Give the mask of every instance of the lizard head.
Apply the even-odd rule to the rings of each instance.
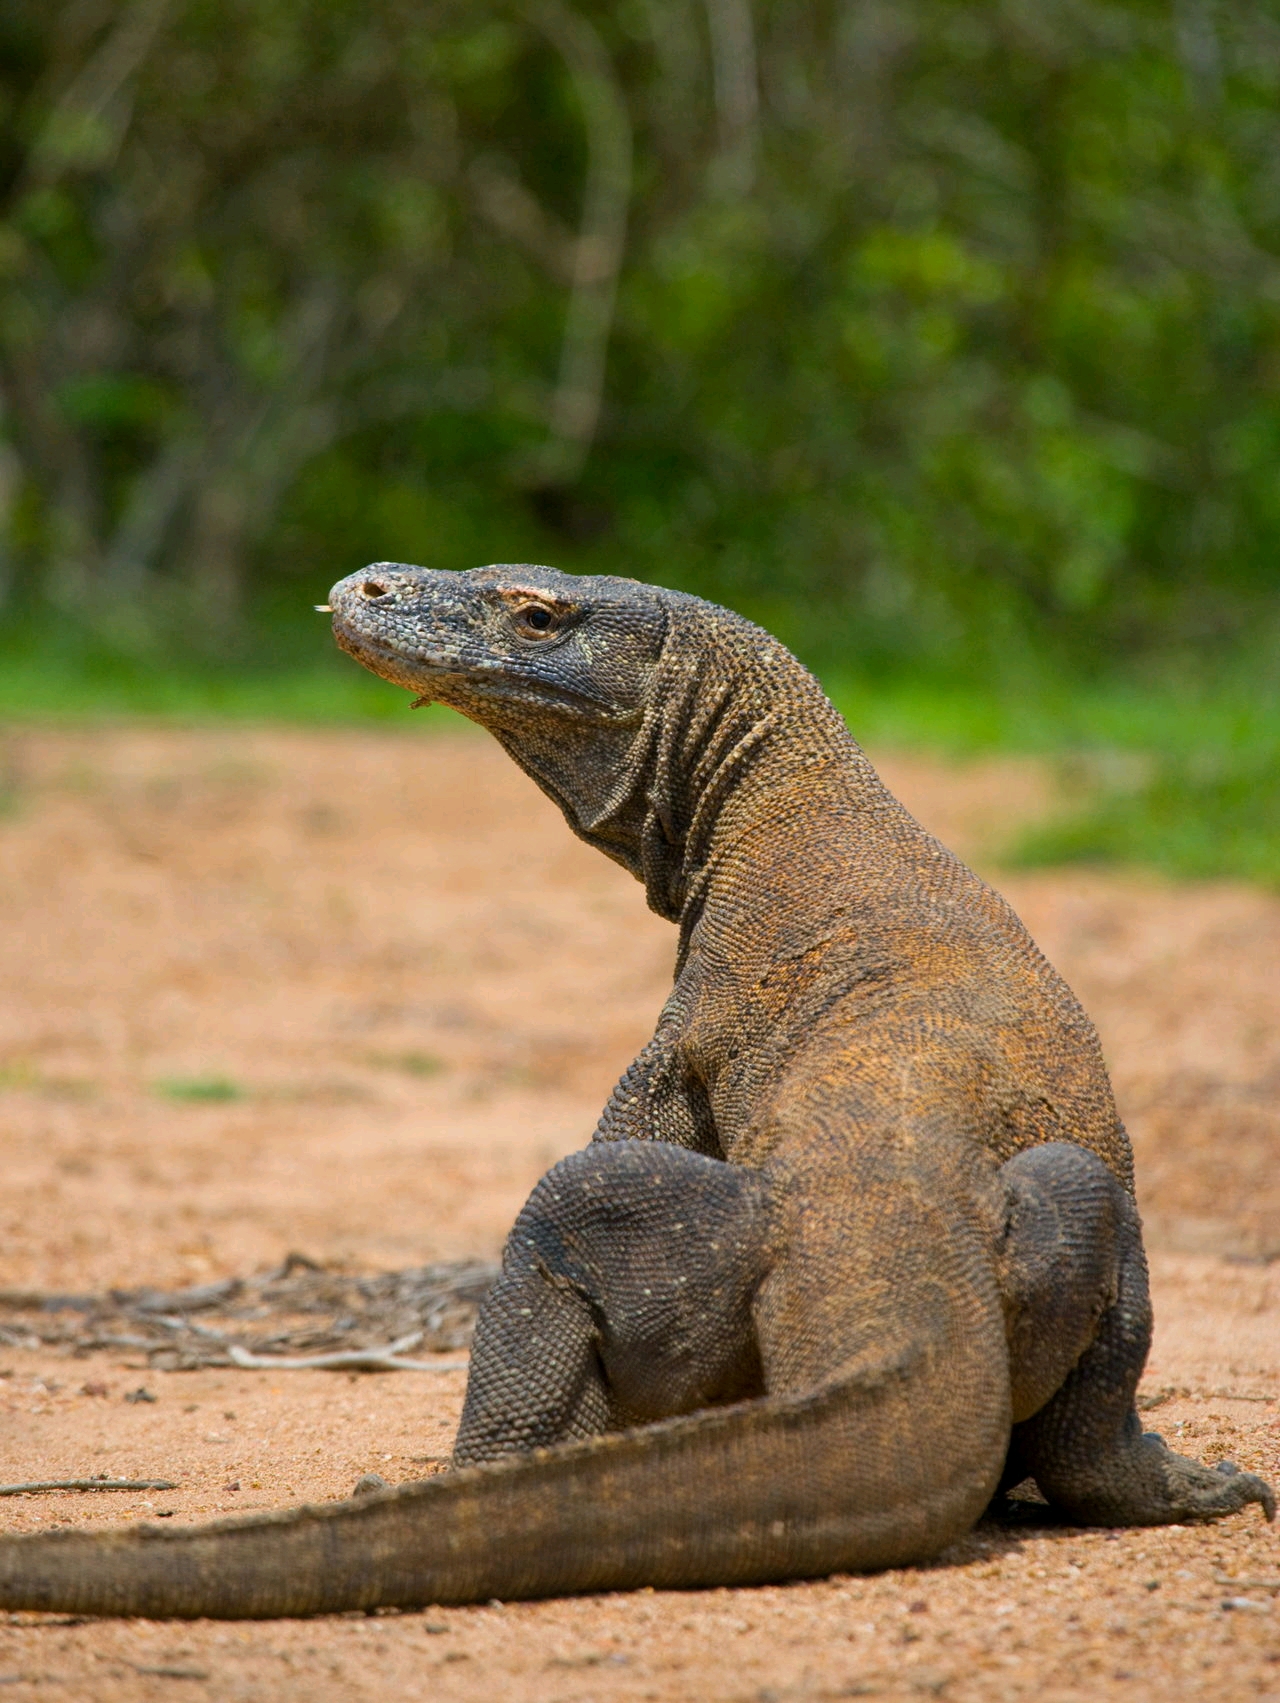
[[[377,563],[338,582],[329,594],[334,634],[339,646],[372,671],[416,694],[415,705],[439,701],[485,727],[561,809],[574,831],[648,883],[640,847],[645,811],[643,789],[657,675],[668,633],[671,593],[627,579],[568,575],[542,565],[497,565],[461,572],[432,570],[403,564]]]
[[[819,761],[834,744],[846,749],[849,737],[817,685],[778,641],[739,616],[694,597],[624,578],[569,575],[544,566],[498,565],[457,572],[379,562],[338,582],[328,604],[338,645],[370,670],[416,694],[416,703],[441,702],[484,726],[561,809],[574,831],[644,881],[652,908],[673,919],[681,915],[694,872],[705,862],[725,800],[745,798],[744,772],[780,774]]]
[[[418,694],[417,703],[442,702],[496,732],[531,729],[533,722],[633,723],[643,712],[648,686],[666,634],[667,613],[660,590],[626,579],[572,576],[544,566],[498,565],[458,573],[400,564],[377,563],[340,581],[329,594],[335,638],[341,647],[375,673]]]

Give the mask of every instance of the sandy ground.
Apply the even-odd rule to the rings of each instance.
[[[571,838],[550,806],[481,736],[430,733],[0,729],[0,1125],[4,1140],[0,1287],[91,1289],[148,1282],[174,1286],[275,1265],[288,1249],[366,1269],[497,1250],[517,1207],[547,1164],[584,1141],[613,1080],[647,1035],[669,979],[674,933],[645,910],[638,886]],[[1280,1542],[1254,1509],[1212,1528],[1113,1532],[978,1530],[933,1568],[756,1590],[665,1593],[243,1627],[0,1617],[0,1685],[19,1698],[429,1699],[533,1703],[937,1696],[949,1699],[1280,1698]],[[1280,1082],[1280,901],[1236,886],[1177,888],[1118,874],[1050,873],[999,880],[1098,1021],[1133,1136],[1152,1256],[1158,1332],[1145,1387],[1155,1424],[1201,1459],[1232,1458],[1280,1479]],[[80,1360],[0,1345],[0,1480],[99,1473],[176,1478],[168,1494],[28,1496],[0,1502],[5,1530],[172,1514],[181,1519],[338,1496],[370,1469],[395,1482],[422,1476],[447,1449],[462,1397],[462,1374],[157,1373],[119,1353]],[[885,757],[885,776],[935,832],[978,862],[1052,801],[1044,774],[1016,762],[960,767]],[[179,1097],[194,1084],[222,1084],[223,1100]]]

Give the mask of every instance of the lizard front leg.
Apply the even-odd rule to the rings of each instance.
[[[725,1158],[705,1089],[689,1069],[680,1042],[686,1024],[683,992],[678,987],[663,1010],[654,1036],[625,1072],[608,1100],[593,1136],[594,1141],[644,1140],[665,1142],[716,1159]]]
[[[455,1448],[455,1465],[471,1464],[762,1393],[763,1383],[751,1304],[768,1267],[769,1221],[766,1186],[755,1174],[660,1143],[595,1144],[557,1164],[540,1182],[514,1225],[504,1253],[503,1272],[479,1314],[465,1404]]]
[[[1100,1159],[1083,1148],[1053,1142],[1022,1152],[1000,1169],[1011,1207],[1000,1257],[1008,1322],[1015,1421],[1004,1485],[1031,1475],[1049,1502],[1075,1523],[1090,1525],[1152,1525],[1219,1517],[1257,1501],[1269,1520],[1275,1516],[1275,1495],[1263,1480],[1224,1461],[1213,1470],[1169,1450],[1158,1435],[1143,1432],[1133,1399],[1150,1344],[1152,1318],[1137,1208]]]

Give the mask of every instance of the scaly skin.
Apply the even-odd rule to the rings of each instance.
[[[592,1143],[544,1177],[511,1232],[500,1280],[481,1311],[453,1473],[345,1502],[192,1528],[53,1534],[0,1541],[0,1607],[103,1614],[254,1617],[626,1588],[738,1584],[918,1562],[935,1555],[975,1523],[997,1488],[1031,1474],[1060,1514],[1077,1523],[1144,1524],[1211,1518],[1275,1499],[1259,1478],[1186,1460],[1140,1430],[1132,1396],[1149,1347],[1150,1311],[1129,1152],[1091,1024],[1003,901],[933,840],[887,792],[810,675],[772,637],[722,609],[658,588],[519,565],[454,574],[380,563],[332,591],[337,642],[377,674],[481,722],[562,809],[572,829],[643,880],[651,907],[680,926],[676,981],[653,1040],[618,1083]]]

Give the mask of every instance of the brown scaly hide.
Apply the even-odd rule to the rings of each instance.
[[[1132,1400],[1149,1341],[1150,1312],[1129,1155],[1092,1026],[1004,902],[920,828],[886,790],[811,676],[772,637],[727,611],[656,587],[519,565],[452,574],[380,563],[333,588],[334,631],[342,647],[384,677],[478,720],[559,805],[573,830],[643,880],[651,907],[680,926],[676,981],[652,1041],[619,1082],[591,1144],[544,1177],[512,1230],[499,1280],[481,1310],[452,1474],[346,1503],[191,1529],[41,1536],[0,1542],[0,1606],[151,1615],[261,1616],[633,1587],[732,1584],[892,1565],[933,1556],[973,1524],[998,1488],[1032,1475],[1050,1504],[1076,1523],[1145,1524],[1204,1518],[1275,1500],[1256,1477],[1198,1466],[1142,1435]]]

